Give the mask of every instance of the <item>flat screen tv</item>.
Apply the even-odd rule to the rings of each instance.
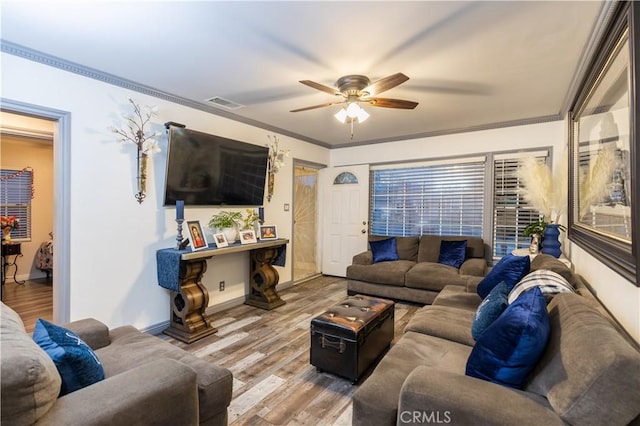
[[[268,158],[268,148],[179,127],[171,126],[169,132],[169,143],[165,181],[164,205],[175,205],[176,200],[184,200],[185,205],[198,206],[259,206],[263,204]]]

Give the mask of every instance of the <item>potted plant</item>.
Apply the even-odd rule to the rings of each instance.
[[[210,229],[217,230],[224,233],[227,241],[232,242],[236,241],[238,234],[238,227],[240,226],[242,219],[242,213],[240,212],[222,211],[212,216],[208,224]]]
[[[259,216],[255,211],[254,209],[246,209],[247,216],[246,217],[242,219],[243,223],[243,230],[250,230],[254,229],[255,223],[259,220]]]
[[[540,218],[537,222],[534,222],[526,226],[523,232],[524,236],[531,237],[531,244],[529,250],[531,254],[536,254],[540,251],[541,247],[542,238],[546,225],[544,218]]]

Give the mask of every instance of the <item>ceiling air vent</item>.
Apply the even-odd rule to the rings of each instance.
[[[208,102],[218,107],[221,107],[230,110],[236,110],[241,108],[245,106],[224,98],[217,96],[205,100]]]

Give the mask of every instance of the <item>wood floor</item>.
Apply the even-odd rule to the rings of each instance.
[[[3,287],[2,292],[2,301],[18,313],[25,325],[26,330],[31,333],[38,318],[42,318],[52,322],[53,318],[53,304],[52,283],[51,279],[44,279],[28,280],[22,285],[12,282],[6,282]]]
[[[358,386],[327,373],[318,373],[309,362],[310,336],[310,320],[346,297],[346,280],[334,277],[320,277],[279,292],[286,304],[270,312],[245,305],[241,305],[213,315],[212,319],[219,332],[192,344],[185,344],[165,335],[158,336],[188,351],[201,358],[231,370],[234,377],[233,398],[228,410],[229,424],[233,426],[310,425],[316,426],[351,425],[351,398]],[[402,333],[405,326],[420,306],[406,303],[395,303],[395,342]],[[8,288],[5,299],[10,300]]]

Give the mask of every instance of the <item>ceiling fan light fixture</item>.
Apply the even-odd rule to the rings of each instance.
[[[360,108],[359,113],[358,111],[357,118],[359,123],[363,123],[365,121],[369,118],[370,114],[366,112],[363,108]]]
[[[337,120],[344,124],[346,122],[347,116],[347,111],[345,108],[341,108],[334,116]]]
[[[358,117],[359,112],[362,110],[360,106],[355,102],[350,102],[352,103],[349,103],[346,109],[346,112],[349,118],[354,118]]]

